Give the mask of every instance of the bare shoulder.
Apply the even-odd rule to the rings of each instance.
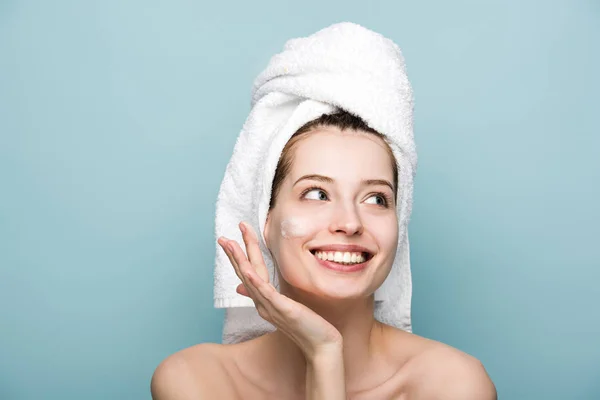
[[[220,355],[222,345],[213,343],[202,343],[179,351],[167,357],[158,365],[153,374],[151,382],[151,391],[153,400],[182,400],[193,399],[197,400],[217,398],[232,398],[236,396],[226,391],[231,387],[227,383],[227,370],[223,366]]]
[[[478,359],[460,350],[437,341],[421,338],[426,341],[427,345],[423,347],[421,352],[412,357],[406,366],[410,372],[411,398],[417,399],[474,400],[497,400],[497,393],[494,385],[483,365]]]

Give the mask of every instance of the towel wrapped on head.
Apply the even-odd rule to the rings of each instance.
[[[359,117],[371,128],[386,136],[399,167],[397,212],[399,232],[396,256],[390,273],[381,287],[375,293],[375,316],[377,320],[404,330],[411,332],[411,308],[412,286],[408,232],[408,224],[412,208],[413,184],[417,163],[417,158],[413,132],[413,92],[407,77],[404,59],[398,45],[380,34],[354,23],[343,22],[334,24],[309,36],[287,40],[282,52],[272,57],[268,65],[255,80],[252,92],[251,111],[235,144],[233,154],[227,166],[217,199],[215,229],[216,238],[223,236],[244,243],[238,225],[242,220],[251,225],[259,235],[261,251],[270,275],[276,277],[273,260],[264,240],[264,228],[269,208],[273,178],[283,148],[292,135],[306,123],[321,116],[343,110]],[[251,299],[237,293],[235,289],[241,283],[224,252],[217,246],[214,279],[214,307],[226,309],[223,333],[223,343],[238,343],[272,331],[276,328],[259,316]]]

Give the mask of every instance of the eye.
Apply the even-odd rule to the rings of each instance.
[[[327,200],[327,196],[325,191],[322,189],[318,187],[311,187],[304,191],[302,197],[305,198],[313,200]],[[306,196],[310,193],[314,193],[313,192],[317,194],[311,198],[312,197]]]
[[[377,200],[374,204],[387,208],[390,203],[390,201],[389,196],[383,193],[377,193],[368,198],[370,199],[373,198],[381,200],[378,203]]]
[[[320,187],[315,186],[306,189],[302,193],[301,198],[311,200],[324,201],[328,200],[327,193]],[[377,193],[369,197],[369,199],[374,198],[376,199],[375,203],[371,203],[379,206],[383,208],[389,208],[392,201],[389,195],[382,192]]]

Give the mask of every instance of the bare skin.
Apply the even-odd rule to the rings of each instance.
[[[257,395],[264,396],[270,394],[275,397],[290,399],[305,399],[304,380],[305,369],[292,367],[296,365],[304,366],[301,362],[297,364],[288,364],[278,356],[282,339],[276,332],[251,341],[241,344],[216,348],[216,352],[221,354],[221,358],[227,366],[227,370],[234,371],[241,382],[248,382],[240,392],[244,393],[252,388],[258,388]],[[360,370],[360,375],[350,379],[346,377],[347,386],[346,391],[348,396],[353,399],[370,398],[391,398],[407,389],[410,383],[407,373],[409,369],[402,369],[411,358],[411,353],[421,347],[420,352],[434,344],[424,340],[420,343],[415,336],[382,324],[382,327],[373,332],[374,340],[381,348],[373,349],[371,357],[372,362],[368,365],[357,366]],[[392,351],[395,342],[405,341],[409,350],[404,355]]]
[[[153,399],[158,400],[210,399],[214,398],[235,400],[252,399],[277,399],[302,400],[306,398],[303,372],[303,363],[298,366],[279,356],[278,333],[271,333],[242,343],[227,345],[211,343],[199,344],[177,352],[163,361],[155,373],[153,380]],[[444,344],[382,324],[385,350],[369,368],[364,368],[362,376],[354,382],[348,382],[347,398],[353,400],[405,400],[462,399],[451,395],[457,382],[489,382],[485,394],[477,399],[496,399],[495,389],[480,362],[472,356]],[[174,387],[180,392],[174,396]]]
[[[354,399],[495,400],[496,396],[493,384],[479,361],[467,354],[444,344],[408,333],[381,323],[374,318],[374,293],[388,275],[396,254],[398,227],[393,188],[381,182],[394,180],[390,159],[380,138],[359,131],[350,133],[327,127],[297,143],[291,170],[283,182],[274,208],[269,212],[264,230],[264,239],[276,263],[280,286],[278,293],[271,285],[258,246],[258,237],[252,229],[242,230],[247,257],[239,243],[221,237],[219,241],[242,283],[236,292],[252,298],[262,317],[276,326],[277,331],[243,343],[233,345],[201,344],[178,352],[161,363],[153,375],[152,390],[154,400],[219,398],[226,399],[316,399],[349,398]],[[367,268],[357,273],[339,273],[320,266],[311,250],[333,244],[363,245],[373,255]],[[289,232],[290,219],[306,222],[294,234]],[[314,173],[329,179],[299,179]],[[287,318],[301,311],[302,319]],[[364,184],[365,180],[376,180],[380,183]],[[228,250],[228,244],[234,244],[234,250]]]

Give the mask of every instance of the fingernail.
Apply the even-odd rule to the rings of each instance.
[[[247,232],[246,231],[246,227],[244,223],[242,221],[240,224],[240,228],[243,233]]]

